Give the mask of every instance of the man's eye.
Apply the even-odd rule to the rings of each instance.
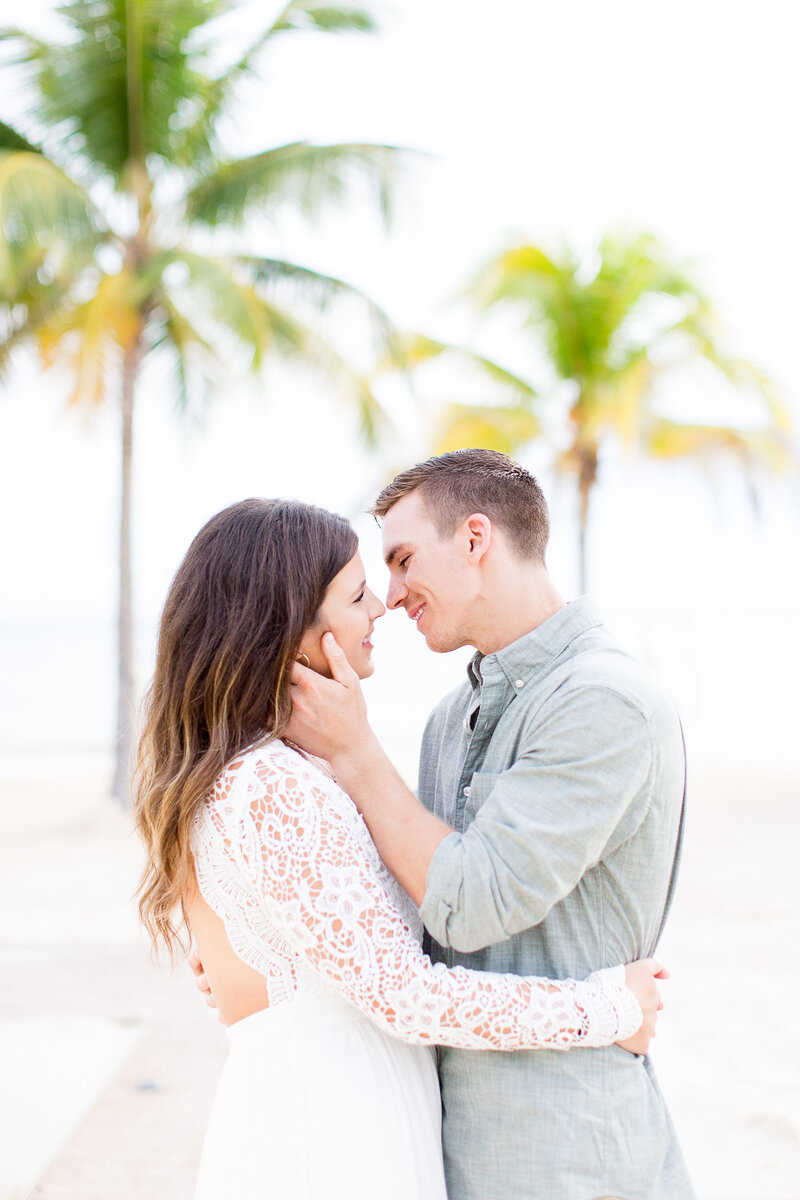
[[[404,557],[400,560],[398,564],[401,569],[405,568],[410,558],[410,555]]]

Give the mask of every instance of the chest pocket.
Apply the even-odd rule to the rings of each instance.
[[[494,788],[501,775],[500,773],[475,772],[468,786],[469,792],[465,799],[464,814],[464,828],[468,827],[472,822]]]

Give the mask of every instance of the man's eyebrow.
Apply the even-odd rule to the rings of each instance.
[[[384,557],[385,564],[390,568],[396,559],[411,550],[410,543],[397,543],[388,551]]]

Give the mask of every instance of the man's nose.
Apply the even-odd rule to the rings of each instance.
[[[408,593],[407,589],[403,583],[399,581],[390,581],[389,587],[387,593],[386,604],[388,609],[393,610],[401,606]]]

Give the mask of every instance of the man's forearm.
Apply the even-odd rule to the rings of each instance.
[[[352,798],[362,814],[383,861],[418,906],[425,896],[428,869],[435,850],[444,838],[454,831],[447,824],[425,810],[394,768],[373,734],[367,743],[363,743],[357,752],[349,751],[332,760],[331,764],[339,784]]]

